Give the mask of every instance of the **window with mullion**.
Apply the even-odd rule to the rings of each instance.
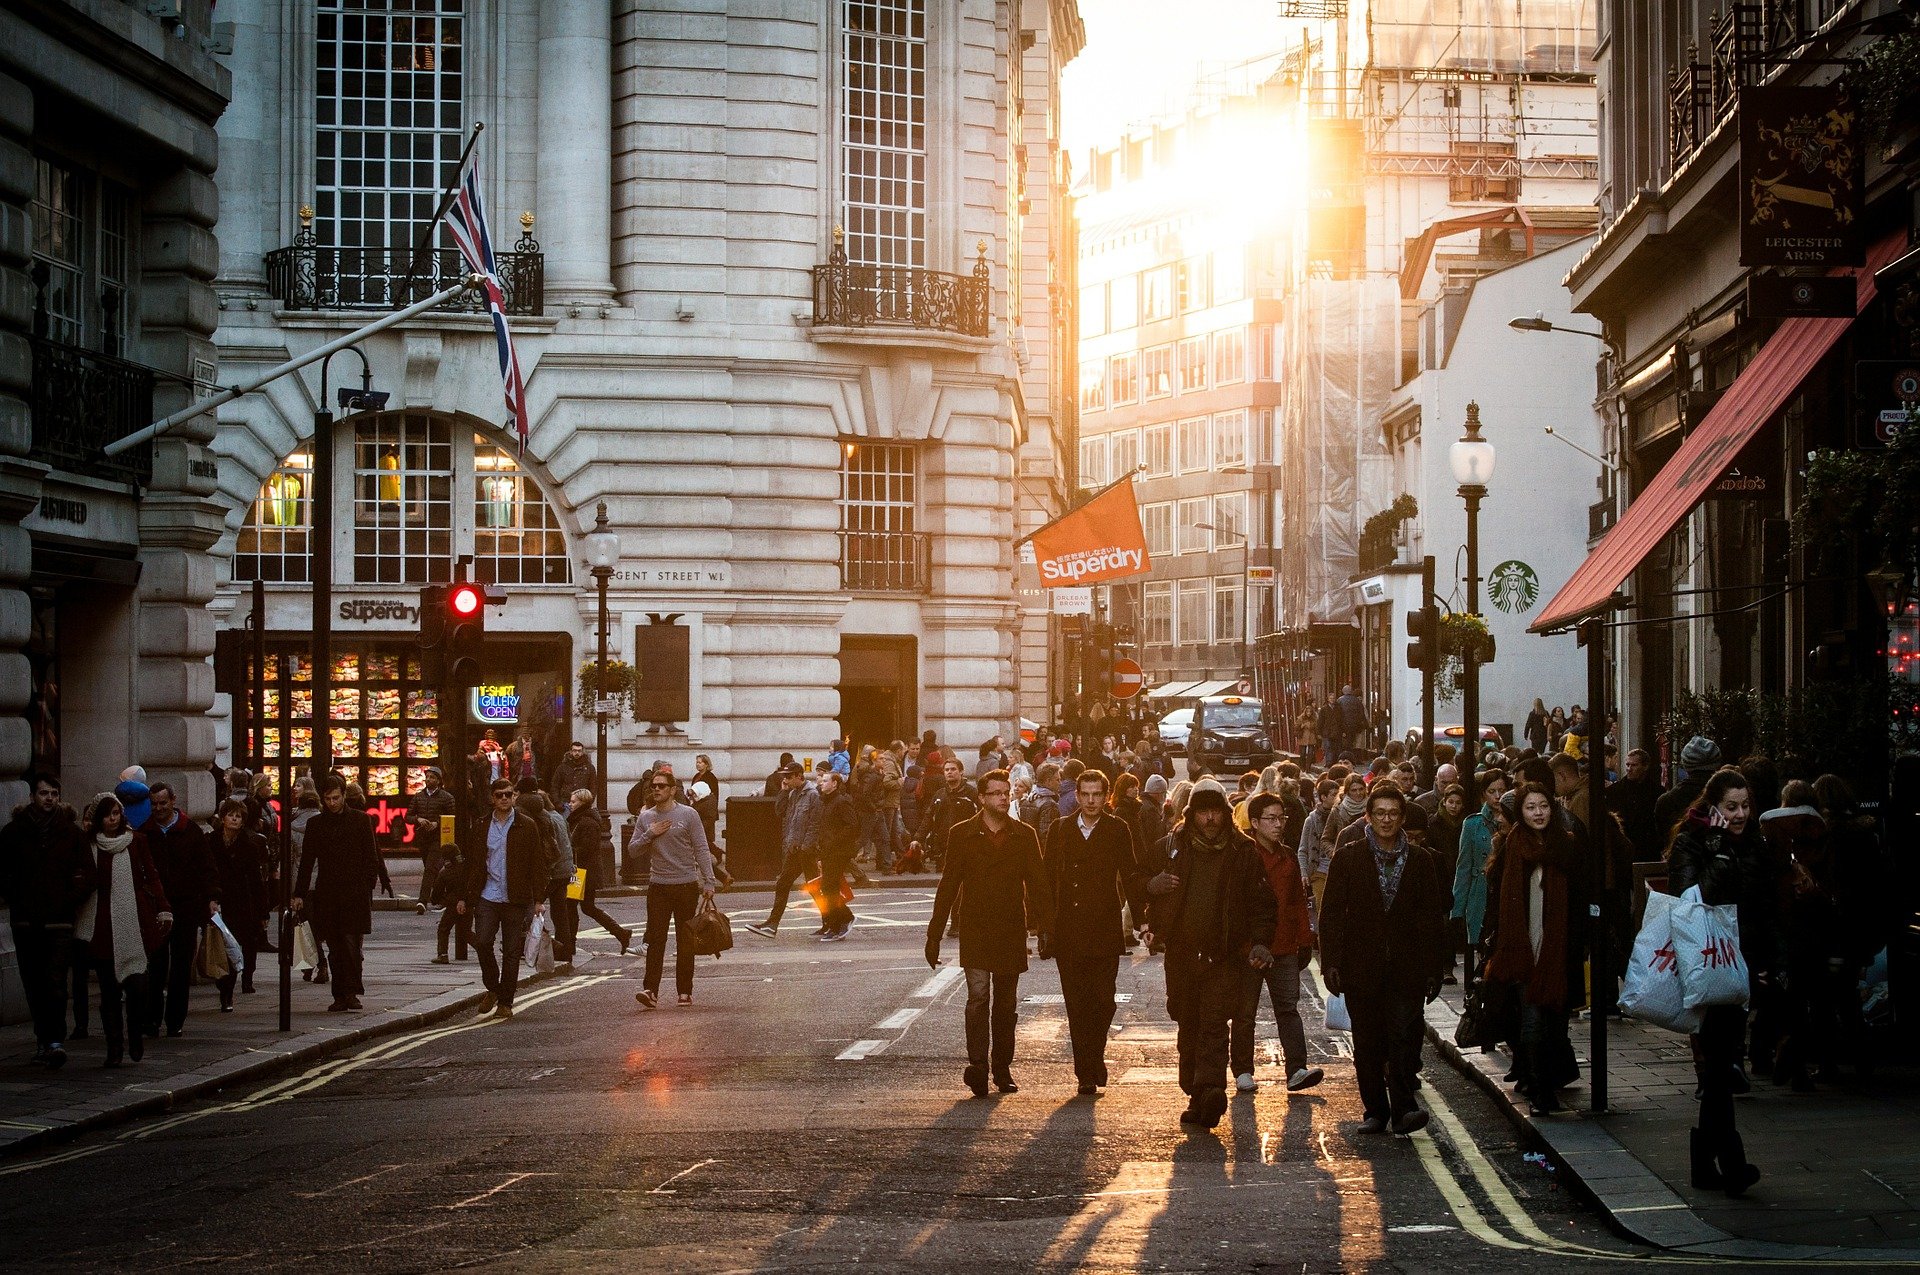
[[[844,248],[851,262],[870,266],[925,267],[927,75],[924,0],[842,0],[842,200],[846,234]]]
[[[424,583],[447,580],[450,576],[454,466],[452,437],[448,423],[418,413],[387,413],[363,419],[355,427],[352,525],[354,530],[354,579],[361,583]]]

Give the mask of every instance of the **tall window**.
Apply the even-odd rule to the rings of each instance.
[[[1213,592],[1215,641],[1236,642],[1243,638],[1243,581],[1239,576],[1215,578]]]
[[[44,157],[36,161],[36,187],[31,204],[32,272],[35,290],[33,332],[62,344],[87,347],[118,356],[125,354],[127,320],[132,310],[127,299],[132,277],[132,203],[127,189],[87,172]]]
[[[1146,270],[1141,277],[1141,317],[1144,322],[1170,318],[1175,308],[1173,266],[1167,265]]]
[[[1178,434],[1179,468],[1182,473],[1208,470],[1210,466],[1209,422],[1205,416],[1180,420],[1177,425]]]
[[[1160,556],[1170,554],[1173,550],[1173,504],[1166,502],[1141,505],[1143,527],[1150,555]]]
[[[1116,480],[1137,470],[1139,463],[1139,431],[1128,429],[1110,435],[1110,479]]]
[[[1206,307],[1208,300],[1207,258],[1203,257],[1194,257],[1181,260],[1175,265],[1176,301],[1181,312],[1188,312]]]
[[[1109,362],[1109,396],[1111,404],[1116,407],[1137,402],[1139,398],[1139,359],[1137,354],[1114,355]]]
[[[1216,414],[1213,419],[1214,468],[1224,468],[1243,465],[1247,458],[1247,413],[1244,409]]]
[[[1246,532],[1246,493],[1242,492],[1217,493],[1212,497],[1213,509],[1211,521],[1215,529],[1215,544],[1221,549],[1238,549]]]
[[[1144,642],[1149,647],[1170,647],[1173,641],[1172,586],[1169,582],[1150,582],[1145,585],[1143,596]]]
[[[541,494],[533,479],[522,471],[512,453],[477,436],[474,443],[474,552],[477,577],[484,582],[503,584],[560,584],[570,580],[570,562],[563,532],[554,511]]]
[[[1214,361],[1214,382],[1220,386],[1246,380],[1246,330],[1242,328],[1219,331],[1213,335]]]
[[[1208,352],[1207,337],[1203,335],[1184,339],[1177,344],[1178,390],[1182,394],[1206,390],[1209,383]]]
[[[417,413],[388,413],[355,424],[352,526],[354,530],[354,579],[361,583],[423,583],[450,578],[454,467],[451,431],[447,422]]]
[[[1082,438],[1079,451],[1079,484],[1084,487],[1102,486],[1107,482],[1108,439],[1105,435]]]
[[[1144,396],[1149,399],[1172,396],[1173,390],[1173,347],[1168,344],[1145,349],[1141,354],[1143,388]]]
[[[1179,500],[1176,513],[1177,539],[1175,551],[1179,553],[1206,552],[1211,548],[1211,533],[1199,524],[1210,523],[1211,511],[1209,498],[1203,497]]]
[[[443,191],[455,181],[463,142],[463,0],[320,0],[317,19],[315,203],[322,245],[410,253],[436,209]]]
[[[1222,304],[1243,299],[1246,294],[1246,275],[1247,265],[1244,247],[1240,244],[1215,250],[1212,261],[1213,304]]]
[[[1144,431],[1146,476],[1150,478],[1171,476],[1173,472],[1173,426],[1169,422],[1147,426]]]
[[[1175,642],[1183,646],[1205,644],[1211,642],[1209,581],[1203,579],[1177,582],[1176,625]]]
[[[1080,363],[1080,407],[1083,412],[1103,411],[1107,404],[1106,395],[1105,366],[1102,360],[1096,358]]]
[[[857,264],[910,267],[925,266],[927,139],[927,59],[924,0],[843,0],[843,197],[848,258]]]
[[[268,478],[238,534],[234,570],[235,580],[261,579],[269,583],[302,583],[310,580],[309,537],[312,524],[312,479],[311,452],[304,448],[294,453]]]

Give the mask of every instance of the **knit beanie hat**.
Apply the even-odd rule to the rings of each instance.
[[[1144,792],[1150,796],[1164,796],[1169,787],[1166,776],[1156,773],[1147,777],[1144,786]]]
[[[1217,783],[1207,786],[1209,781],[1203,781],[1195,786],[1186,809],[1186,815],[1189,819],[1202,810],[1210,808],[1219,810],[1223,813],[1230,813],[1230,804],[1224,791]]]
[[[1722,753],[1716,742],[1706,736],[1695,735],[1682,748],[1679,759],[1682,767],[1688,770],[1701,770],[1715,768],[1722,762]]]

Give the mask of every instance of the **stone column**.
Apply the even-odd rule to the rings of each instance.
[[[207,412],[176,428],[156,442],[153,483],[140,504],[141,563],[136,638],[137,759],[152,781],[172,783],[186,810],[197,816],[211,809],[213,800],[214,722],[207,714],[213,703],[213,621],[207,606],[215,594],[216,560],[207,554],[224,530],[223,508],[213,497],[217,484],[217,465],[207,445],[215,430],[215,415]],[[190,374],[197,359],[211,363],[217,358],[213,337],[218,315],[212,281],[220,260],[213,230],[219,205],[211,172],[184,165],[148,188],[143,199],[140,358],[155,366]],[[192,387],[157,381],[152,408],[157,419],[188,404]]]
[[[538,42],[537,225],[545,256],[546,297],[549,303],[585,302],[595,304],[611,302],[611,106],[612,24],[610,0],[542,0]]]
[[[18,523],[36,504],[45,467],[30,462],[32,358],[29,346],[34,290],[28,271],[31,240],[29,207],[35,191],[35,163],[28,143],[34,126],[34,100],[28,87],[9,77],[0,76],[0,809],[25,801],[28,789],[21,778],[31,760],[31,732],[23,713],[31,696],[31,671],[22,650],[30,625],[30,603],[22,587],[31,573],[32,537]]]
[[[222,188],[219,227],[221,285],[251,294],[265,293],[264,255],[282,245],[282,133],[286,125],[286,105],[281,101],[280,4],[262,0],[224,0],[218,11],[221,19],[235,24],[233,66],[240,71],[232,77],[232,98],[218,125],[221,170],[230,176]]]

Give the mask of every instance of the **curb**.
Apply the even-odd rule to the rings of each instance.
[[[130,1086],[112,1099],[97,1099],[33,1118],[47,1123],[33,1129],[0,1128],[0,1160],[73,1140],[83,1134],[129,1122],[143,1116],[167,1112],[177,1104],[230,1086],[260,1080],[297,1064],[314,1061],[366,1041],[439,1022],[480,1004],[485,990],[451,989],[421,1003],[374,1013],[351,1027],[321,1028],[306,1038],[277,1042],[206,1064],[200,1069]],[[518,985],[523,988],[560,977],[557,973],[524,974]],[[597,959],[593,953],[576,953],[575,972]]]
[[[1438,1053],[1468,1080],[1482,1089],[1522,1135],[1540,1144],[1567,1182],[1604,1215],[1608,1227],[1625,1238],[1663,1250],[1734,1260],[1911,1265],[1920,1261],[1920,1250],[1793,1244],[1742,1239],[1708,1223],[1666,1182],[1618,1141],[1600,1122],[1584,1111],[1543,1118],[1534,1118],[1501,1079],[1510,1063],[1508,1054],[1464,1050],[1452,1040],[1459,1013],[1443,999],[1425,1006],[1425,1034]],[[1592,1065],[1582,1053],[1583,1067]]]

